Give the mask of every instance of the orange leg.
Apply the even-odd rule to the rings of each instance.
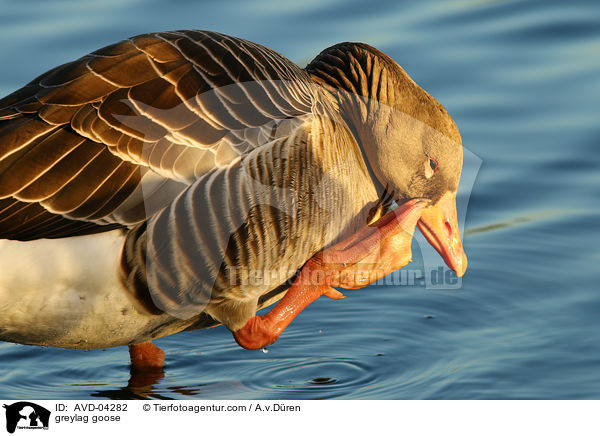
[[[285,295],[270,312],[262,316],[254,316],[239,330],[233,332],[234,338],[241,347],[248,349],[257,349],[262,348],[273,343],[297,315],[311,303],[324,294],[332,299],[341,299],[346,297],[325,283],[311,283],[311,277],[312,269],[306,264],[292,286]]]
[[[297,315],[320,296],[324,295],[334,299],[346,298],[343,294],[331,286],[337,286],[348,289],[355,289],[363,287],[406,265],[411,259],[412,253],[410,248],[415,225],[419,219],[421,210],[425,203],[421,200],[411,200],[395,210],[387,214],[371,227],[366,227],[343,241],[318,253],[305,264],[292,286],[271,311],[263,316],[254,316],[240,329],[232,333],[239,345],[247,349],[257,349],[272,344]]]
[[[133,368],[138,369],[162,368],[164,364],[165,353],[150,341],[142,343],[129,345],[129,351],[131,363]]]

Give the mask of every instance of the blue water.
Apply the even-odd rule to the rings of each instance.
[[[600,398],[600,225],[600,152],[600,2],[446,0],[415,2],[341,2],[264,0],[256,2],[118,0],[1,2],[0,9],[0,94],[5,95],[44,71],[107,44],[143,32],[187,28],[211,29],[263,43],[302,65],[331,44],[347,40],[368,42],[395,58],[416,81],[445,105],[459,126],[465,147],[481,159],[482,165],[475,182],[467,212],[464,242],[471,264],[459,290],[428,290],[421,286],[378,286],[349,292],[345,301],[321,300],[310,306],[266,352],[241,350],[224,327],[175,335],[156,341],[168,353],[165,372],[131,377],[126,347],[89,351],[74,351],[0,343],[0,398],[200,398],[505,399],[561,399]]]

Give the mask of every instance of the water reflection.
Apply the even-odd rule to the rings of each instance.
[[[474,234],[485,233],[501,229],[507,228],[534,221],[542,220],[560,215],[562,212],[554,211],[541,211],[525,216],[517,217],[503,222],[499,222],[470,228],[464,231],[465,236],[476,235]]]
[[[91,397],[106,398],[116,400],[154,399],[172,399],[159,394],[154,391],[156,386],[165,376],[163,368],[146,368],[142,370],[136,369],[132,367],[130,370],[130,377],[127,385],[119,389],[102,390],[91,393]]]

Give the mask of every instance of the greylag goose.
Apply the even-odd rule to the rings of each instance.
[[[178,332],[224,324],[243,348],[260,348],[275,341],[292,319],[317,297],[344,298],[334,287],[362,288],[411,261],[411,241],[415,225],[460,277],[467,265],[458,230],[455,201],[462,165],[462,143],[457,127],[443,106],[416,84],[393,59],[364,43],[342,43],[324,50],[303,70],[275,51],[251,42],[215,32],[186,30],[139,35],[117,43],[46,72],[0,102],[0,341],[70,348],[102,348],[129,344],[133,366],[162,366],[164,355],[150,340]],[[281,300],[267,315],[255,316],[256,310]]]

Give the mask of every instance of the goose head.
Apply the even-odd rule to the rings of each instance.
[[[456,196],[462,168],[462,143],[458,128],[444,107],[414,82],[402,68],[388,56],[371,46],[361,43],[341,43],[325,50],[306,67],[312,79],[333,94],[338,103],[342,116],[361,148],[373,177],[381,190],[399,204],[415,198],[427,199],[428,204],[422,213],[417,225],[426,238],[459,277],[466,273],[467,261],[461,241],[458,227],[456,207]]]

